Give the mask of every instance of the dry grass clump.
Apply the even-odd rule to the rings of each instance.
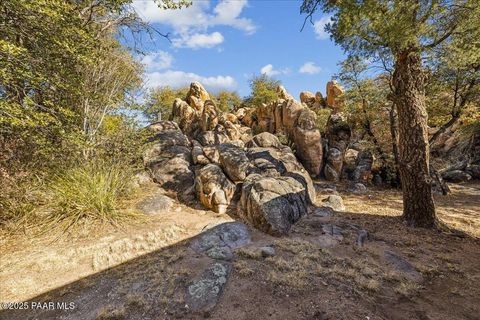
[[[261,257],[261,251],[257,249],[257,250],[244,247],[236,250],[235,253],[242,257],[250,259],[260,259]]]
[[[122,307],[116,308],[113,306],[108,306],[103,308],[102,308],[96,318],[96,320],[121,320],[125,319],[126,314],[126,310]]]
[[[288,258],[278,256],[267,258],[265,261],[272,267],[267,276],[267,280],[277,285],[281,285],[300,289],[304,289],[311,285],[313,285],[318,278],[326,280],[332,279],[343,282],[351,283],[357,290],[374,292],[378,291],[381,287],[382,280],[381,275],[382,273],[379,267],[370,263],[366,260],[353,260],[345,258],[337,258],[332,255],[326,250],[317,246],[316,244],[304,240],[294,239],[280,239],[275,242],[275,246],[279,249],[289,254]]]
[[[246,261],[238,260],[234,262],[234,268],[237,273],[245,277],[253,275],[255,272],[249,265]]]
[[[411,281],[406,280],[401,282],[396,286],[394,287],[394,291],[399,294],[405,297],[409,298],[413,296],[421,289],[422,289],[422,286],[412,281]]]
[[[80,222],[91,221],[98,221],[116,224],[120,221],[133,215],[124,210],[121,202],[132,196],[134,190],[132,184],[133,179],[132,172],[125,166],[119,163],[91,162],[71,168],[55,176],[46,188],[46,198],[50,200],[39,212],[48,226],[56,226],[60,225],[67,229]]]

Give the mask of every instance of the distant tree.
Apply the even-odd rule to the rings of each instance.
[[[249,81],[250,86],[251,90],[251,94],[245,100],[245,104],[250,107],[258,107],[263,103],[267,104],[279,98],[276,89],[281,83],[281,82],[270,77],[265,74],[262,74],[258,76],[253,76]]]
[[[176,98],[185,99],[188,91],[189,91],[189,87],[183,87],[175,89],[168,86],[153,88],[148,92],[146,102],[143,108],[143,114],[149,122],[154,122],[160,120],[168,120],[171,114],[173,103]]]
[[[221,90],[216,94],[214,98],[217,106],[221,111],[226,112],[231,111],[240,106],[242,102],[242,100],[238,93],[233,91]]]
[[[385,165],[387,161],[387,157],[374,131],[374,124],[375,120],[385,107],[386,96],[388,92],[385,87],[381,85],[380,79],[373,79],[365,76],[367,69],[367,64],[357,57],[349,57],[340,63],[341,68],[337,77],[346,88],[347,90],[345,97],[348,109],[356,117],[352,117],[355,121],[354,125],[358,126],[360,130],[367,134],[369,138],[372,142],[378,155]]]
[[[450,52],[458,52],[458,59],[466,63],[477,60],[479,55],[480,4],[478,0],[432,1],[408,0],[402,1],[386,0],[359,1],[353,0],[334,1],[324,0],[304,0],[301,11],[311,18],[313,13],[319,8],[332,15],[332,21],[325,29],[330,32],[333,39],[351,55],[367,58],[375,57],[386,51],[391,54],[393,62],[392,86],[393,90],[392,99],[396,106],[398,115],[399,141],[399,168],[403,194],[403,217],[410,226],[433,227],[436,222],[435,207],[433,199],[429,165],[429,149],[427,125],[427,114],[425,100],[425,69],[422,61],[430,52],[451,44]]]

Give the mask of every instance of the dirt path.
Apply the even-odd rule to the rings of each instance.
[[[416,319],[478,319],[480,310],[480,261],[479,218],[480,191],[478,185],[471,184],[464,186],[454,186],[452,195],[435,199],[441,220],[464,233],[407,228],[401,221],[401,194],[396,191],[370,191],[364,195],[342,194],[347,211],[326,215],[324,211],[313,213],[296,224],[288,237],[275,238],[250,229],[251,243],[235,249],[233,258],[214,258],[192,249],[192,236],[199,233],[208,224],[232,220],[228,217],[178,205],[170,212],[149,221],[106,236],[99,234],[90,238],[67,240],[48,245],[44,238],[23,247],[4,242],[0,269],[1,301],[49,301],[74,303],[75,308],[70,310],[0,311],[0,319],[203,319]],[[185,297],[192,286],[206,281],[202,277],[207,269],[217,263],[225,265],[229,270],[226,283],[213,307],[194,310]],[[276,251],[271,257],[261,253],[266,245]],[[359,245],[359,236],[365,231],[369,232],[363,245]]]

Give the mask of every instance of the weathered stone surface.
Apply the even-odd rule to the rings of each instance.
[[[385,259],[399,271],[403,273],[406,277],[411,279],[415,281],[421,281],[422,276],[409,261],[405,258],[389,250],[385,250],[384,255]]]
[[[250,232],[245,224],[240,222],[225,222],[203,231],[200,235],[193,239],[190,246],[195,252],[200,253],[205,252],[214,247],[228,247],[232,249],[240,247],[250,243],[251,239]]]
[[[173,200],[167,196],[158,192],[154,194],[147,197],[141,201],[136,205],[137,209],[148,215],[153,215],[165,212],[170,210],[173,204]]]
[[[203,110],[204,105],[205,101],[210,100],[212,100],[211,99],[208,93],[200,83],[196,81],[195,81],[191,83],[189,91],[187,94],[186,101],[189,105],[198,111],[202,112]]]
[[[467,173],[471,175],[472,179],[480,179],[480,165],[472,164],[471,164],[467,166],[466,171]]]
[[[315,203],[315,190],[310,175],[298,161],[290,149],[287,147],[280,150],[271,148],[250,148],[246,153],[251,162],[251,165],[249,169],[248,174],[254,173],[269,177],[290,176],[297,180],[306,188],[310,203]]]
[[[282,120],[283,126],[287,132],[288,133],[292,132],[295,127],[297,123],[298,115],[299,117],[300,113],[305,107],[301,105],[301,104],[294,100],[288,100],[283,103],[282,108]]]
[[[188,139],[181,131],[177,130],[168,130],[159,132],[154,136],[153,143],[145,152],[144,155],[144,163],[146,167],[147,167],[156,162],[161,161],[165,159],[165,153],[174,146],[179,147],[183,147],[189,150],[191,144]],[[184,151],[178,148],[176,149]]]
[[[213,163],[219,163],[219,155],[218,148],[215,146],[204,146],[203,148],[203,152],[208,159]]]
[[[267,257],[271,257],[276,255],[276,253],[275,248],[274,248],[270,246],[264,246],[266,247],[261,247],[260,250],[261,256],[265,258]]]
[[[307,91],[302,91],[300,94],[300,102],[305,104],[310,107],[314,107],[313,106],[316,101],[315,95],[311,92]]]
[[[201,125],[202,131],[210,131],[215,129],[218,124],[218,117],[216,108],[214,104],[211,100],[206,100],[204,104],[203,110],[201,118]]]
[[[231,141],[226,133],[226,132],[220,130],[215,130],[213,131],[207,131],[200,133],[197,137],[198,141],[204,146],[210,146],[217,145],[223,143]]]
[[[456,183],[469,181],[472,177],[467,173],[463,171],[459,170],[451,170],[453,171],[448,171],[446,172],[442,175],[444,180],[450,182],[456,182]]]
[[[331,108],[335,111],[340,111],[342,107],[342,103],[338,100],[339,97],[344,94],[344,88],[339,85],[337,81],[333,80],[328,82],[326,87],[327,97],[326,102],[327,106]]]
[[[357,237],[356,244],[357,246],[362,247],[364,246],[366,241],[367,241],[369,237],[369,233],[365,230],[360,230]]]
[[[257,174],[250,174],[244,182],[242,188],[241,198],[238,205],[238,213],[241,218],[247,221],[260,230],[273,235],[279,235],[288,233],[292,224],[308,213],[308,193],[304,185],[295,179],[289,176],[277,177],[263,177]]]
[[[155,182],[159,184],[163,188],[169,191],[175,192],[181,201],[188,201],[192,200],[190,196],[193,192],[194,178],[194,174],[190,168],[190,162],[185,160],[181,155],[172,157],[160,162],[155,163],[151,167],[152,174]],[[189,148],[184,151],[190,153]]]
[[[187,103],[180,99],[176,98],[173,104],[172,111],[170,119],[177,122],[179,127],[185,135],[190,135],[198,128],[199,124],[198,117],[199,117],[197,111]]]
[[[293,136],[296,149],[296,155],[307,171],[313,176],[319,176],[322,166],[322,161],[323,155],[321,135],[319,130],[317,129],[316,118],[316,114],[307,108],[301,111],[297,120],[297,124],[293,132]]]
[[[228,121],[234,124],[240,123],[238,118],[235,114],[227,112],[223,112],[219,117],[219,123],[223,125],[224,123]]]
[[[144,170],[142,170],[142,171],[135,174],[133,178],[133,182],[135,187],[139,188],[146,185],[150,184],[153,182],[149,174],[149,173]]]
[[[343,211],[346,209],[345,208],[342,197],[338,195],[329,195],[328,197],[323,200],[322,199],[323,205],[323,206],[332,208],[333,210],[338,211]]]
[[[246,147],[250,148],[259,147],[268,148],[283,149],[285,146],[280,142],[276,136],[268,132],[264,132],[256,135],[248,142],[246,143]]]
[[[226,263],[215,262],[201,274],[202,275],[187,288],[186,297],[186,303],[187,307],[194,311],[199,311],[206,312],[212,310],[217,303],[224,289],[230,274],[230,265]]]
[[[326,162],[324,170],[325,178],[330,181],[336,181],[340,180],[344,161],[344,157],[351,135],[351,130],[344,115],[340,113],[330,115],[328,120],[326,133],[328,141],[328,145],[326,157]]]
[[[367,150],[362,150],[358,155],[356,159],[356,165],[355,169],[353,173],[353,181],[369,182],[372,178],[372,173],[371,171],[374,159],[372,153]]]
[[[168,130],[159,132],[155,135],[153,144],[144,152],[144,161],[145,165],[151,172],[154,181],[162,186],[166,190],[175,192],[181,200],[191,200],[190,197],[193,191],[194,175],[190,168],[192,162],[191,155],[190,143],[188,139],[180,130]]]
[[[206,251],[206,255],[213,259],[218,260],[223,260],[228,261],[232,259],[233,258],[233,254],[232,250],[229,247],[225,246],[223,247],[213,247]]]
[[[276,91],[277,91],[278,96],[280,99],[289,100],[294,99],[293,96],[290,95],[284,87],[280,85],[281,86],[278,86]]]
[[[322,95],[321,92],[316,92],[315,97],[315,101],[317,106],[318,104],[318,107],[324,107],[326,103],[325,100]]]
[[[360,152],[354,149],[350,148],[346,150],[344,160],[345,165],[354,170],[354,169],[356,165],[356,160],[359,153]]]
[[[195,189],[197,197],[204,206],[218,213],[225,213],[228,206],[229,205],[235,191],[235,186],[225,175],[220,167],[215,164],[208,164],[196,172],[195,185]]]
[[[363,194],[367,192],[367,188],[364,184],[360,183],[355,183],[349,187],[348,190],[349,192],[357,194]]]
[[[147,129],[153,132],[172,131],[176,131],[180,130],[180,129],[177,123],[173,121],[159,121],[154,123],[153,123],[148,126]]]
[[[319,217],[326,217],[333,216],[334,213],[332,208],[328,207],[318,207],[320,208],[316,208],[313,212],[313,215]]]
[[[210,163],[211,162],[208,157],[204,154],[202,146],[198,141],[194,140],[192,140],[192,146],[193,144],[192,151],[192,159],[194,164],[200,164],[205,165]]]
[[[238,125],[236,125],[229,121],[225,121],[223,125],[225,129],[225,131],[230,141],[241,141],[241,137],[240,126]]]
[[[231,180],[235,182],[244,180],[250,164],[248,159],[243,149],[232,144],[227,143],[218,145],[219,161],[223,169],[227,175]]]

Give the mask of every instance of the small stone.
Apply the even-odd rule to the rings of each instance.
[[[364,194],[367,190],[366,186],[364,184],[360,183],[356,183],[347,190],[350,192],[356,194]]]
[[[173,204],[173,200],[167,196],[160,193],[153,194],[154,195],[147,197],[136,205],[137,209],[141,210],[144,213],[148,215],[153,215],[161,213],[170,210]]]
[[[276,255],[276,252],[274,248],[270,246],[264,246],[266,247],[261,247],[260,249],[262,257],[266,258],[267,257],[271,257]]]
[[[326,198],[327,199],[322,200],[324,208],[325,207],[329,207],[336,211],[343,211],[346,209],[345,208],[342,197],[338,195],[331,195]]]

